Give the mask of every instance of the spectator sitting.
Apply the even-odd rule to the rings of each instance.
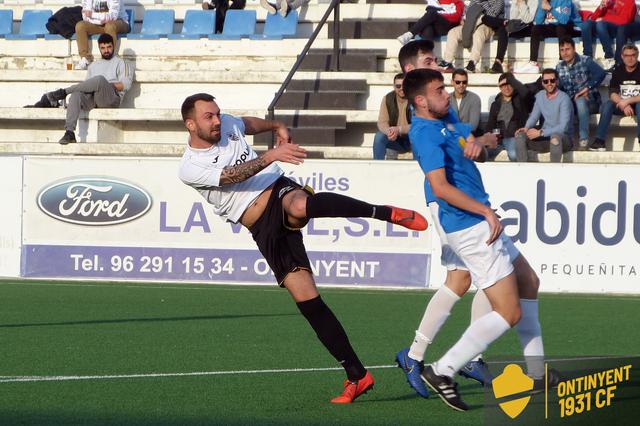
[[[224,26],[224,22],[226,15],[227,10],[231,9],[238,10],[244,9],[246,5],[246,0],[232,0],[231,6],[229,4],[229,0],[211,0],[210,2],[204,1],[202,4],[202,9],[206,10],[210,10],[215,9],[215,23],[216,33],[222,33]]]
[[[112,36],[108,34],[103,34],[97,39],[102,59],[92,63],[89,67],[84,81],[66,88],[62,88],[45,94],[34,106],[39,107],[58,107],[58,102],[65,99],[67,95],[71,95],[67,104],[65,127],[66,131],[59,143],[64,145],[76,142],[74,131],[81,111],[89,111],[94,108],[116,108],[120,106],[122,99],[131,86],[133,79],[133,70],[130,65],[114,53],[114,44]]]
[[[83,20],[77,23],[75,27],[79,55],[81,58],[75,69],[86,70],[93,57],[89,53],[89,35],[94,34],[110,34],[113,40],[114,53],[117,52],[117,34],[129,32],[128,16],[124,7],[124,0],[82,0],[82,16]]]
[[[493,29],[498,40],[496,58],[490,70],[492,73],[503,73],[504,69],[503,65],[504,59],[507,49],[509,38],[522,38],[531,36],[531,30],[533,26],[533,21],[538,5],[538,0],[515,0],[512,4],[510,10],[510,20],[505,20],[485,15],[482,18],[482,23]]]
[[[261,6],[267,10],[270,14],[274,14],[279,12],[281,16],[286,17],[291,10],[295,10],[299,8],[304,5],[308,4],[310,0],[274,0],[274,2],[270,2],[266,0],[260,0]]]
[[[464,2],[461,0],[427,0],[428,5],[424,14],[416,23],[412,25],[409,31],[401,35],[397,39],[403,46],[416,36],[418,36],[423,39],[432,40],[436,38],[447,34],[451,29],[460,24],[464,9]]]
[[[404,153],[411,150],[411,146],[408,135],[410,129],[411,113],[402,88],[403,78],[403,74],[400,73],[394,76],[394,90],[385,95],[381,102],[377,124],[378,130],[375,135],[373,146],[373,156],[375,160],[384,160],[386,152],[390,151],[388,157],[397,157],[398,152]]]
[[[572,119],[572,106],[570,97],[558,89],[558,74],[555,69],[549,68],[542,71],[542,83],[544,90],[536,94],[533,110],[526,123],[524,128],[518,129],[515,134],[516,148],[516,158],[518,162],[526,162],[528,158],[528,149],[540,152],[551,152],[551,162],[561,162],[563,152],[571,151]],[[545,118],[541,129],[533,128],[541,118]]]
[[[539,5],[534,18],[534,24],[532,30],[530,45],[530,62],[513,70],[517,73],[539,73],[540,69],[538,62],[540,44],[545,38],[556,37],[559,39],[572,36],[574,24],[578,25],[582,22],[576,7],[571,0],[540,0]]]
[[[500,92],[496,97],[490,107],[489,116],[486,127],[488,131],[498,134],[503,148],[506,149],[508,157],[510,161],[517,161],[515,145],[515,130],[525,127],[527,119],[533,107],[535,99],[534,96],[541,88],[540,84],[540,79],[533,83],[525,84],[516,79],[512,73],[503,73],[498,80],[498,85]],[[490,151],[490,157],[494,158],[499,153],[500,148],[492,153]]]
[[[461,24],[451,29],[447,35],[447,40],[443,60],[439,65],[447,71],[453,71],[454,67],[453,64],[459,43],[462,42],[463,46],[471,49],[470,59],[466,67],[466,71],[475,72],[481,56],[482,49],[486,41],[491,39],[494,33],[493,29],[481,22],[482,15],[498,18],[504,18],[504,0],[471,0],[464,19]]]
[[[616,37],[616,46],[624,45],[628,42],[634,42],[640,40],[640,15],[636,14],[633,19],[630,23],[619,28]],[[616,60],[621,60],[621,58],[617,58]]]
[[[607,74],[591,57],[578,55],[575,49],[575,41],[570,37],[560,38],[559,45],[561,60],[556,67],[559,77],[558,85],[560,90],[564,91],[572,100],[575,111],[578,117],[579,129],[579,150],[586,150],[589,142],[589,123],[590,115],[598,113],[601,102],[601,97],[598,89]]]
[[[593,58],[593,34],[595,33],[600,41],[604,50],[605,58],[602,63],[603,67],[610,71],[617,63],[621,63],[620,50],[625,41],[624,30],[625,32],[625,26],[633,22],[637,12],[635,0],[603,0],[600,4],[589,18],[582,23],[583,54]],[[616,41],[615,54],[612,47],[614,37]]]
[[[470,124],[472,133],[476,133],[480,121],[481,107],[481,102],[480,97],[476,94],[467,90],[469,81],[468,73],[463,69],[455,69],[452,75],[452,83],[454,91],[452,93],[450,105],[456,113],[460,121],[466,123]]]
[[[637,105],[640,101],[640,66],[638,66],[638,47],[634,44],[627,44],[622,49],[622,55],[623,65],[615,68],[609,85],[609,99],[603,105],[599,123],[597,129],[595,138],[589,149],[593,151],[605,151],[605,140],[613,114],[626,116],[630,117],[635,115],[637,123],[636,135],[640,144],[640,107]]]

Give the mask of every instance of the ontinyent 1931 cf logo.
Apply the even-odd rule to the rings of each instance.
[[[532,396],[528,394],[533,388],[533,379],[525,375],[519,365],[515,364],[509,364],[504,368],[503,373],[493,379],[492,384],[493,392],[495,397],[499,402],[499,406],[505,414],[514,419],[521,414],[528,404]]]
[[[119,224],[137,219],[147,213],[153,204],[150,195],[140,187],[117,179],[105,177],[74,177],[57,182],[42,189],[37,198],[38,207],[49,216],[62,221],[81,225],[98,226]]]

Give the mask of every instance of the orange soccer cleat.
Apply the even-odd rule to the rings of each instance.
[[[344,385],[344,390],[342,394],[332,399],[330,403],[341,404],[346,404],[351,403],[357,398],[361,395],[366,393],[369,390],[373,388],[374,384],[374,380],[371,374],[367,371],[363,378],[355,382],[350,382],[349,380],[345,380]]]
[[[402,226],[409,229],[418,231],[422,231],[426,230],[428,226],[428,222],[422,215],[415,211],[391,206],[387,206],[392,209],[391,218],[391,222]]]

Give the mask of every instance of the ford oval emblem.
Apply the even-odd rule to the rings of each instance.
[[[152,203],[150,195],[143,189],[130,183],[115,179],[102,177],[76,177],[57,182],[43,189],[38,195],[37,202],[40,209],[49,216],[62,221],[76,224],[93,226],[110,225],[123,223],[137,219],[147,213],[151,207]]]

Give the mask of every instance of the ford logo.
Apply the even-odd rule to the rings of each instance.
[[[56,219],[66,222],[83,225],[97,226],[118,224],[134,220],[148,212],[152,204],[150,195],[143,189],[135,185],[114,179],[98,177],[80,177],[55,183],[43,189],[39,194],[37,199],[38,207],[46,214]]]

